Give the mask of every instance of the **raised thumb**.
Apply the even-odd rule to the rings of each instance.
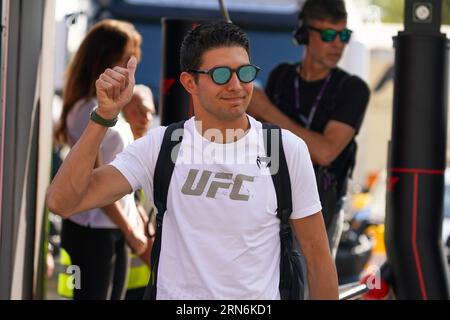
[[[135,73],[137,66],[137,61],[136,57],[132,56],[129,60],[127,64],[127,68],[129,72],[129,74],[130,80],[134,81],[135,79]]]

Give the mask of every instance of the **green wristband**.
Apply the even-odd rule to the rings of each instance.
[[[109,120],[105,119],[102,117],[97,113],[96,112],[96,108],[91,112],[90,117],[90,119],[96,123],[105,127],[114,127],[118,120],[118,116],[113,119]]]

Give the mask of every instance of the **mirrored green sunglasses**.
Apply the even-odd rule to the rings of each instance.
[[[220,66],[207,70],[200,70],[188,69],[187,72],[201,74],[206,74],[210,75],[214,83],[219,85],[223,85],[227,83],[231,80],[234,71],[237,75],[238,79],[243,83],[249,83],[255,80],[258,73],[261,69],[255,65],[250,64],[246,65],[243,65],[235,69],[225,66]]]
[[[341,31],[339,31],[332,29],[320,29],[310,26],[308,26],[308,28],[321,34],[321,40],[325,42],[330,42],[334,41],[338,33],[339,35],[340,41],[344,43],[348,43],[350,40],[352,32],[352,30],[346,28]]]

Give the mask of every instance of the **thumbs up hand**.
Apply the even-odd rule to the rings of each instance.
[[[97,113],[105,119],[112,119],[117,117],[123,107],[131,100],[135,83],[135,73],[137,65],[137,59],[132,55],[127,64],[127,68],[123,68],[117,66],[112,69],[109,68],[104,71],[97,80],[95,84],[98,103]]]

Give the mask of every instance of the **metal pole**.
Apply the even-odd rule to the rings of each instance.
[[[231,18],[230,20],[229,14],[227,8],[226,8],[223,0],[219,0],[219,4],[221,13],[225,21],[232,23]]]
[[[348,300],[360,298],[365,293],[369,291],[368,285],[364,284],[358,284],[351,288],[350,288],[339,294],[339,300]]]

